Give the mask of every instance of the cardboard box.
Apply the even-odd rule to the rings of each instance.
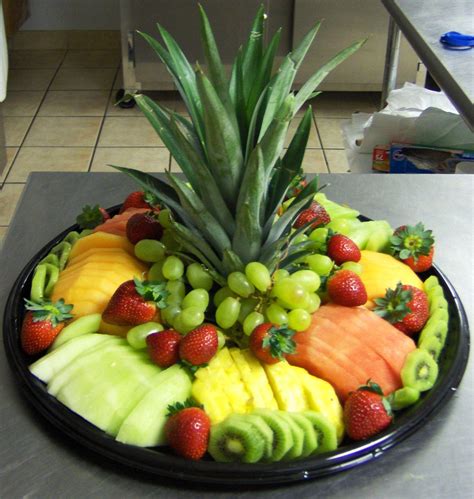
[[[390,148],[390,173],[407,173],[442,174],[455,173],[457,166],[462,164],[463,168],[471,164],[474,171],[474,151],[468,151],[429,147],[406,144],[392,144]]]

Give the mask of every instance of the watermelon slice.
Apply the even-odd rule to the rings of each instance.
[[[110,219],[107,220],[103,223],[94,228],[94,232],[106,232],[117,235],[122,236],[126,236],[126,226],[128,221],[131,216],[137,213],[145,213],[151,210],[144,208],[130,208],[122,213],[116,215]]]

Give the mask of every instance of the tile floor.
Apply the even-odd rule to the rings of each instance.
[[[158,172],[170,167],[174,170],[179,170],[161,141],[138,109],[124,109],[114,106],[114,98],[121,81],[119,50],[79,50],[53,49],[25,50],[18,42],[10,54],[10,69],[7,99],[2,106],[4,118],[8,163],[0,179],[0,243],[5,234],[29,173],[33,171],[68,171],[87,172],[112,171],[107,165],[111,163]],[[344,173],[348,171],[340,129],[340,123],[355,111],[374,112],[377,105],[379,95],[371,93],[325,93],[314,102],[313,122],[307,151],[304,160],[304,166],[308,172],[331,172]],[[169,92],[153,95],[160,100],[166,100],[169,107],[182,112],[183,106],[176,94]],[[289,132],[297,127],[296,118]]]

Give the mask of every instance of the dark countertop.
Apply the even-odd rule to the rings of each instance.
[[[474,50],[447,50],[439,41],[441,35],[452,30],[468,35],[474,35],[474,3],[470,0],[393,0],[382,0],[382,2],[408,41],[439,85],[444,91],[469,126],[474,132]]]
[[[447,405],[419,431],[369,464],[335,475],[305,483],[262,489],[237,489],[227,490],[202,487],[190,488],[186,485],[157,478],[151,478],[126,470],[95,455],[66,438],[38,415],[24,399],[8,367],[2,344],[0,354],[0,496],[10,499],[21,497],[113,498],[118,497],[274,497],[375,498],[462,498],[471,496],[474,482],[474,444],[473,367],[470,361],[460,388]],[[457,175],[327,175],[321,175],[321,182],[330,184],[325,191],[331,199],[349,204],[371,218],[386,219],[394,226],[422,221],[437,235],[436,261],[460,294],[471,323],[473,315],[473,273],[474,177]],[[0,305],[2,312],[10,289],[16,277],[27,262],[41,247],[72,223],[83,205],[99,203],[107,207],[120,203],[128,192],[134,190],[134,184],[119,174],[41,173],[30,176],[0,255]]]

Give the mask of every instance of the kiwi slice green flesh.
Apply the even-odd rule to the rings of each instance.
[[[431,355],[426,350],[416,349],[408,354],[401,372],[402,381],[404,386],[416,389],[421,392],[432,388],[438,376],[438,365]]]
[[[420,396],[420,392],[414,388],[408,387],[404,387],[397,390],[391,394],[390,399],[390,404],[393,410],[400,410],[414,404],[419,400]]]
[[[448,323],[440,319],[438,320],[434,320],[427,323],[421,332],[418,341],[418,345],[420,345],[427,340],[427,338],[435,337],[442,347],[445,342],[448,330]]]
[[[229,418],[211,428],[208,450],[212,457],[219,462],[233,462],[256,463],[263,457],[265,441],[256,428],[250,424],[243,421],[235,421]]]
[[[293,460],[298,458],[302,456],[303,452],[304,440],[304,431],[294,420],[287,412],[281,411],[277,411],[276,415],[285,421],[288,425],[292,434],[293,438],[293,446],[289,449],[287,453],[283,458],[283,460]]]
[[[447,310],[448,309],[448,305],[447,300],[443,297],[445,296],[434,296],[430,302],[430,315],[432,315],[436,309],[443,309]]]
[[[426,350],[432,357],[437,363],[441,352],[445,344],[440,342],[438,336],[426,336],[423,340],[418,343],[418,347],[422,350]]]
[[[433,322],[431,321],[435,321],[440,320],[445,322],[448,323],[449,317],[449,315],[447,309],[438,308],[431,314],[429,320],[428,318],[427,324]]]
[[[302,415],[302,414],[294,412],[289,412],[287,413],[294,421],[303,431],[304,435],[303,448],[302,452],[301,457],[306,457],[312,454],[316,451],[318,444],[318,439],[314,428],[307,418]]]
[[[433,297],[439,296],[444,297],[444,292],[442,287],[438,285],[429,289],[426,293],[428,297],[429,302],[430,302],[435,298]]]
[[[424,291],[427,292],[434,287],[438,286],[439,285],[439,281],[437,277],[433,275],[429,277],[424,281],[423,286]]]
[[[318,444],[316,451],[317,454],[334,450],[337,448],[337,435],[335,426],[324,416],[320,413],[315,411],[303,411],[301,414],[308,419],[316,433]]]
[[[271,461],[272,459],[273,445],[274,435],[272,430],[266,422],[261,418],[253,414],[233,414],[227,418],[227,420],[238,421],[242,421],[251,425],[259,432],[264,441],[264,451],[262,459],[266,461]]]
[[[252,415],[260,418],[269,426],[273,433],[273,440],[271,462],[280,461],[293,446],[294,442],[293,436],[289,426],[284,420],[277,415],[277,411],[274,411],[266,409],[258,409],[252,412]]]

